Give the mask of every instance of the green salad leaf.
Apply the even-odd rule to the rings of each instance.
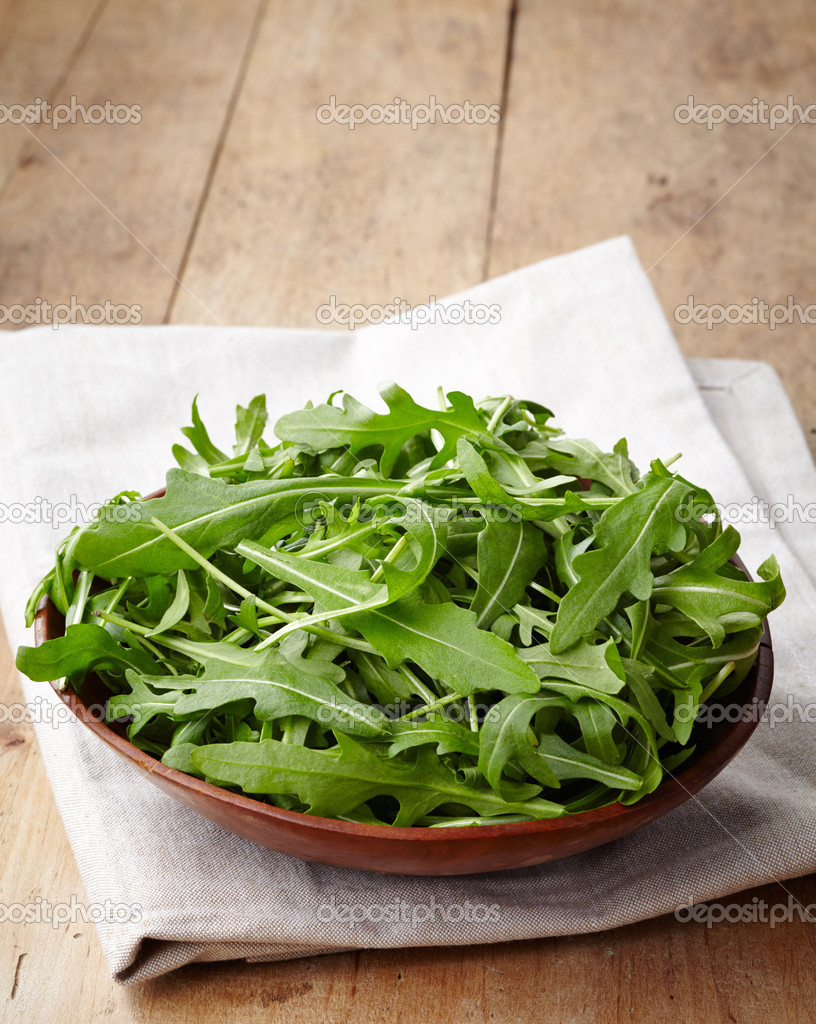
[[[268,443],[265,396],[237,408],[232,448],[214,445],[193,400],[192,417],[160,498],[123,491],[60,542],[53,565],[35,588],[25,610],[28,624],[46,597],[66,619],[65,635],[18,651],[17,666],[34,681],[60,680],[78,691],[94,673],[107,691],[107,721],[141,749],[180,771],[291,811],[387,826],[455,827],[573,815],[614,802],[635,803],[695,754],[700,704],[725,698],[746,678],[757,656],[765,618],[786,597],[779,566],[769,557],[753,582],[733,561],[740,539],[733,527],[722,529],[711,494],[655,461],[644,476],[631,461],[625,439],[607,453],[590,440],[564,437],[541,404],[501,395],[480,400],[452,391],[433,410],[393,383],[381,388],[386,411],[376,412],[349,396],[281,416]]]

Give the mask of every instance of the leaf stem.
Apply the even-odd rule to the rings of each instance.
[[[535,590],[548,598],[557,604],[560,604],[561,598],[552,591],[534,582],[530,584],[531,589]]]
[[[300,619],[309,616],[287,613],[266,602],[217,568],[163,523],[155,517],[151,517],[151,522],[174,543],[216,579],[234,592],[246,598],[254,598],[256,606],[264,610],[274,623],[286,623],[290,625],[297,625]],[[337,634],[333,631],[310,625],[296,626],[333,642],[341,641],[343,645],[372,653],[376,653],[373,647],[364,641],[357,641],[351,637]],[[274,633],[262,642],[261,650],[274,642]]]
[[[191,546],[157,518],[153,516],[151,521],[154,526],[213,577],[234,592],[245,598],[254,598],[256,605],[266,611],[269,615],[276,616],[279,621],[289,622],[293,621],[294,617],[269,604],[235,581],[225,573],[218,569]]]
[[[418,716],[427,714],[436,710],[441,707],[456,701],[464,699],[465,694],[453,694],[436,700],[432,703],[420,708],[414,710],[402,716],[399,716],[397,720],[402,721],[408,721]]]
[[[365,537],[377,531],[380,527],[380,523],[365,524],[364,526],[346,535],[342,535],[330,541],[321,542],[308,550],[298,551],[299,557],[307,559],[313,559],[323,557],[326,553],[343,548],[354,541]]]
[[[166,658],[154,643],[145,636],[141,636],[140,640],[144,645],[169,671],[170,675],[178,675],[178,673],[174,667]]]
[[[711,682],[705,688],[700,695],[699,702],[701,704],[706,702],[722,684],[729,675],[734,671],[736,666],[734,661],[728,661],[720,670]]]
[[[408,681],[415,689],[415,691],[429,706],[435,703],[439,699],[437,695],[430,690],[404,662],[399,666],[398,670]]]
[[[472,732],[478,732],[478,720],[477,713],[472,694],[467,697],[468,716],[470,728]]]
[[[66,629],[71,625],[82,621],[86,604],[94,577],[94,573],[83,570],[79,575],[73,600],[65,617],[65,625]]]
[[[486,429],[488,433],[492,433],[498,425],[506,412],[514,400],[511,395],[506,395],[504,399],[494,412],[489,421]]]
[[[124,596],[132,580],[132,577],[126,577],[117,589],[113,597],[107,606],[105,610],[109,613],[113,612]]]
[[[382,579],[384,572],[383,567],[385,563],[393,564],[406,548],[408,543],[407,534],[403,534],[390,550],[376,570],[372,575],[371,582],[375,583]]]

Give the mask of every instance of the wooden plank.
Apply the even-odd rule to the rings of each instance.
[[[675,122],[674,111],[692,95],[697,103],[750,104],[754,98],[785,103],[789,94],[804,107],[811,103],[816,42],[816,7],[786,0],[770,5],[759,0],[713,5],[697,0],[676,4],[611,3],[601,0],[552,5],[520,0],[490,270],[493,275],[618,234],[630,234],[652,281],[683,350],[689,355],[765,359],[778,369],[816,453],[816,359],[811,326],[798,322],[775,329],[753,324],[707,326],[674,322],[674,311],[691,296],[702,304],[750,304],[754,296],[776,305],[791,295],[804,306],[813,303],[816,250],[812,244],[811,172],[816,158],[816,126],[801,123],[782,140],[785,127],[727,123],[713,128]]]
[[[1,0],[0,5],[0,102],[7,106],[15,104],[28,105],[40,98],[53,100],[54,92],[69,71],[73,61],[92,29],[98,16],[105,4],[105,0],[78,0],[74,2],[54,4],[51,0]],[[14,169],[29,135],[18,125],[4,121],[0,126],[0,196]]]
[[[72,96],[85,105],[110,103],[142,108],[138,124],[68,124],[55,131],[48,125],[39,126],[28,140],[0,203],[0,293],[3,303],[29,303],[39,296],[54,304],[69,302],[74,295],[81,304],[111,303],[140,306],[143,323],[162,320],[239,73],[242,57],[251,42],[258,2],[177,0],[172,6],[157,0],[110,0],[54,101],[67,104]]]
[[[785,925],[769,943],[767,926],[715,924],[712,929],[661,919],[597,935],[461,948],[370,951],[270,965],[193,966],[144,986],[133,999],[147,1020],[160,1013],[172,1021],[177,1008],[189,1006],[190,1019],[199,1019],[214,998],[230,1008],[235,1020],[344,1021],[460,1024],[466,1020],[513,1022],[536,1019],[544,1024],[595,1024],[600,1021],[639,1021],[697,1024],[763,1024],[770,1019],[792,1023],[809,1017],[815,986],[812,975],[814,955],[806,924]],[[802,900],[813,900],[816,888],[812,881],[793,884],[793,890]],[[778,903],[779,893],[768,887],[755,891],[758,898]],[[806,948],[797,955],[797,941]]]
[[[507,13],[507,0],[420,0],[409,5],[398,0],[352,0],[344,3],[307,0],[298,4],[273,4],[265,19],[183,278],[193,296],[206,296],[209,307],[222,322],[317,327],[316,309],[336,294],[338,303],[389,304],[397,297],[419,304],[472,285],[480,280],[497,128],[496,124],[426,124],[414,131],[410,125],[360,124],[352,131],[338,123],[319,124],[315,111],[335,95],[338,104],[390,104],[397,98],[425,105],[433,95],[442,106],[500,103]],[[213,322],[206,311],[192,296],[180,291],[169,315],[173,322]]]
[[[0,866],[0,903],[4,910],[16,904],[36,905],[38,899],[59,903],[87,899],[45,773],[32,725],[13,722],[23,698],[5,633],[0,625],[0,706],[5,710],[0,725]],[[112,986],[92,924],[68,924],[56,929],[48,923],[15,923],[5,920],[0,925],[0,999],[6,1008],[5,1020],[56,1022],[67,1013],[84,1014],[83,1008],[106,1005]]]

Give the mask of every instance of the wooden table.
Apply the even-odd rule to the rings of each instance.
[[[709,304],[812,302],[816,126],[677,123],[679,103],[811,102],[816,44],[816,8],[790,0],[660,4],[574,0],[571,4],[528,0],[333,0],[0,0],[0,101],[138,105],[140,124],[0,125],[0,303],[138,304],[143,321],[317,326],[315,310],[332,295],[344,303],[427,302],[514,268],[618,234],[631,234],[668,317],[686,301]],[[269,965],[196,965],[138,988],[113,986],[91,926],[0,925],[2,992],[8,1019],[28,1021],[269,1021],[480,1021],[813,1021],[816,992],[812,925],[683,925],[669,916],[604,934],[463,949],[362,952]],[[29,727],[1,724],[2,901],[65,900],[84,892]],[[765,359],[777,367],[812,444],[816,441],[814,353],[809,325],[673,324],[687,354]],[[319,124],[314,111],[334,95],[339,103],[500,103],[500,124],[361,125]],[[2,700],[20,699],[11,653],[3,642]],[[813,877],[787,885],[803,904],[816,902]],[[739,898],[784,902],[784,890],[772,885]]]

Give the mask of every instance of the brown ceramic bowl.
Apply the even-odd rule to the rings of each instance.
[[[384,873],[418,875],[458,875],[519,868],[557,859],[605,844],[633,832],[685,802],[717,776],[748,740],[761,715],[741,715],[737,721],[724,720],[700,732],[695,753],[674,776],[663,781],[656,791],[630,807],[618,803],[558,819],[474,827],[412,828],[349,823],[285,810],[215,786],[168,767],[128,742],[123,725],[106,726],[90,709],[104,703],[108,694],[98,677],[87,676],[83,699],[70,690],[55,692],[83,724],[141,772],[145,778],[193,810],[230,831],[276,851],[305,860]],[[773,678],[773,653],[767,623],[754,667],[737,690],[729,696],[729,705],[764,705],[770,697]],[[36,644],[64,634],[64,618],[47,598],[40,604],[35,621]]]

